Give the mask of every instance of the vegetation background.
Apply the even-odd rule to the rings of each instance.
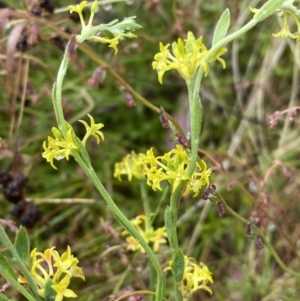
[[[84,269],[86,281],[72,284],[80,300],[115,300],[123,294],[148,287],[148,270],[145,256],[126,252],[122,230],[98,193],[73,160],[57,162],[58,170],[54,170],[41,156],[43,142],[56,124],[51,101],[51,92],[69,32],[80,33],[81,27],[76,18],[70,18],[67,7],[75,2],[68,0],[55,1],[55,10],[53,14],[43,10],[41,17],[32,13],[33,1],[2,1],[2,12],[0,55],[1,62],[0,133],[2,144],[0,151],[0,171],[20,172],[28,176],[26,198],[32,200],[42,213],[41,220],[29,231],[32,245],[40,250],[53,246],[63,252],[69,244]],[[219,64],[214,64],[209,75],[204,80],[200,91],[204,107],[204,115],[200,146],[205,160],[213,170],[212,180],[230,207],[246,219],[254,219],[282,260],[291,270],[300,271],[300,205],[299,116],[293,116],[288,112],[283,112],[275,129],[270,129],[268,117],[276,111],[282,111],[299,104],[299,45],[293,40],[274,38],[271,34],[280,31],[282,20],[274,15],[228,46],[228,52],[225,56],[227,67],[224,71]],[[160,42],[171,43],[179,37],[185,38],[187,31],[193,31],[196,37],[203,36],[205,45],[209,48],[216,22],[225,9],[229,8],[231,15],[230,33],[240,27],[253,17],[248,7],[260,7],[265,1],[143,0],[112,1],[103,1],[96,19],[98,23],[107,23],[114,19],[136,15],[136,21],[144,27],[137,32],[138,38],[124,41],[119,47],[118,56],[108,46],[93,43],[80,46],[75,62],[71,65],[64,83],[64,111],[78,136],[84,129],[77,120],[86,118],[87,113],[93,115],[96,121],[104,123],[105,141],[98,146],[91,140],[87,145],[95,170],[116,202],[130,219],[143,213],[138,182],[118,181],[113,176],[113,165],[133,150],[138,153],[154,147],[157,154],[163,154],[175,145],[173,134],[162,128],[155,107],[162,107],[178,121],[184,131],[188,133],[188,115],[187,92],[183,81],[175,71],[164,75],[164,84],[160,85],[151,64]],[[246,225],[230,214],[219,217],[217,207],[209,202],[190,196],[182,199],[179,222],[179,241],[184,252],[208,265],[213,274],[212,296],[204,292],[194,293],[194,300],[293,301],[300,300],[300,280],[281,269],[267,248],[258,251],[255,239],[246,237]],[[157,226],[162,226],[164,209],[168,200],[160,201],[161,193],[148,190],[148,196],[152,211],[158,210]],[[102,83],[96,87],[89,86],[88,81],[101,62],[110,66]],[[31,46],[23,44],[31,23],[38,25],[38,39]],[[1,206],[0,219],[13,219],[10,213],[12,206],[0,195]],[[124,98],[123,89],[129,90],[136,101],[136,106],[128,107]],[[166,245],[159,255],[162,266],[166,266],[171,254]],[[14,8],[8,19],[4,19],[5,7]],[[24,27],[18,34],[14,29],[24,21]],[[21,300],[12,289],[7,294]],[[18,40],[18,49],[11,48],[12,43]],[[172,292],[171,281],[167,291]]]

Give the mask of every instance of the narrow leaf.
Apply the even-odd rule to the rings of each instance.
[[[18,254],[22,260],[26,263],[30,262],[29,261],[30,244],[26,229],[22,227],[21,227],[17,234],[14,245]]]
[[[171,246],[174,246],[175,242],[174,229],[175,225],[174,220],[170,207],[167,207],[165,211],[164,217],[166,230],[168,238],[169,241]]]
[[[0,270],[0,274],[2,274],[3,269],[7,271],[7,272],[12,278],[16,280],[17,278],[17,276],[15,272],[10,263],[5,256],[2,256],[4,255],[0,253],[0,265],[1,269]],[[8,278],[7,280],[9,281]]]
[[[17,280],[17,276],[16,274],[5,257],[1,254],[0,255],[0,275],[1,275],[17,290],[24,296],[25,296],[27,300],[32,301],[36,301],[40,299],[35,299]]]
[[[230,23],[230,12],[228,8],[223,12],[223,13],[217,23],[214,32],[212,44],[212,47],[226,36]]]
[[[54,301],[56,296],[56,291],[52,288],[53,282],[50,280],[46,283],[45,288],[45,298],[44,296],[45,301]]]
[[[175,254],[172,267],[172,273],[176,282],[178,283],[182,280],[184,272],[185,267],[184,256],[183,252],[179,249],[178,249]]]

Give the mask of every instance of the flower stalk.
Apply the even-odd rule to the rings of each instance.
[[[92,182],[106,202],[109,207],[120,224],[136,239],[147,254],[156,272],[157,277],[156,282],[156,289],[155,300],[160,301],[163,299],[164,283],[164,275],[159,263],[154,253],[142,236],[127,218],[115,203],[97,176],[93,168],[89,159],[84,159],[87,155],[86,151],[83,155],[82,152],[71,149],[70,153],[75,159],[87,176]],[[100,40],[96,40],[100,42],[109,43],[111,47],[115,49],[115,54],[117,50],[116,46],[120,38],[123,37],[132,38],[136,36],[131,33],[125,33],[125,31],[129,29],[134,30],[140,27],[139,25],[134,22],[133,18],[128,18],[121,22],[114,21],[107,25],[91,26],[92,20],[90,19],[87,27],[82,19],[82,22],[83,29],[81,35],[76,36],[76,41],[80,44],[87,40],[94,40],[98,33],[103,30],[110,30],[114,27],[114,33],[118,32],[113,39]],[[70,61],[68,54],[68,49],[71,45],[74,50],[76,49],[70,40],[68,44],[62,61],[59,69],[56,82],[53,88],[53,105],[59,130],[60,130],[64,138],[67,139],[67,127],[63,112],[62,103],[62,89],[63,83]],[[84,8],[85,4],[74,7],[69,8],[81,15],[81,10]],[[84,137],[83,148],[86,141]],[[87,129],[87,125],[83,122],[83,123]],[[91,9],[95,10],[94,5]]]

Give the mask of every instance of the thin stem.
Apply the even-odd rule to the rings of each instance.
[[[80,166],[88,177],[93,183],[111,209],[118,221],[140,244],[144,249],[148,255],[151,262],[156,272],[157,276],[156,294],[155,301],[161,301],[163,297],[164,285],[164,275],[159,263],[155,255],[152,250],[137,230],[131,223],[117,206],[114,202],[109,194],[101,182],[98,178],[94,170],[91,165],[87,163],[87,160],[83,160],[80,154],[76,151],[72,151],[72,155],[73,155]],[[66,50],[58,72],[57,81],[53,91],[53,103],[58,126],[62,132],[65,137],[67,130],[66,126],[62,106],[62,86],[64,78],[66,74],[67,69],[69,65],[69,60],[67,57],[67,50]],[[68,49],[68,44],[66,49]]]
[[[271,244],[266,237],[262,232],[256,225],[252,224],[252,227],[259,236],[260,237],[264,244],[269,250],[271,254],[274,258],[275,260],[282,269],[284,271],[289,274],[298,278],[300,278],[300,273],[298,273],[288,268],[285,263],[281,260],[277,253],[274,249]],[[248,220],[247,220],[241,216],[227,205],[227,204],[223,197],[218,193],[215,194],[223,205],[226,211],[241,221],[246,224],[248,223]]]
[[[151,209],[149,203],[149,201],[147,193],[147,189],[144,181],[140,181],[140,189],[143,206],[145,215],[146,215],[146,220],[145,224],[146,228],[146,232],[150,228],[152,223],[151,220]]]
[[[114,215],[120,224],[135,238],[144,249],[149,257],[149,261],[150,260],[156,272],[157,276],[156,292],[155,301],[161,301],[163,297],[164,285],[165,281],[163,272],[157,259],[154,253],[147,243],[138,231],[131,223],[123,213],[114,202],[109,194],[97,176],[93,168],[86,165],[84,161],[81,157],[80,154],[74,151],[73,154],[76,160],[87,176],[93,183],[112,211]]]

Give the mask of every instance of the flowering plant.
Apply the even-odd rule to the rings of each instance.
[[[98,8],[98,0],[91,3],[84,1],[79,4],[69,6],[70,14],[78,14],[82,28],[79,34],[71,36],[58,72],[57,78],[53,86],[52,97],[57,126],[52,127],[52,135],[47,137],[43,144],[42,157],[55,169],[59,168],[57,161],[73,157],[97,189],[113,214],[122,227],[119,246],[126,254],[136,252],[133,257],[140,255],[149,260],[149,269],[150,273],[149,290],[145,294],[154,295],[154,301],[161,301],[174,295],[175,301],[190,300],[196,291],[202,290],[212,294],[214,290],[212,273],[207,265],[192,257],[186,256],[191,252],[184,252],[178,234],[180,209],[183,199],[191,203],[195,198],[210,199],[218,209],[221,217],[228,211],[247,224],[247,235],[251,236],[251,229],[255,229],[256,241],[260,249],[265,243],[279,264],[287,273],[293,273],[278,258],[258,228],[239,216],[231,209],[217,192],[211,178],[213,169],[200,147],[202,120],[204,112],[199,92],[202,82],[210,73],[215,66],[226,68],[227,45],[276,12],[283,20],[282,28],[278,33],[273,33],[273,37],[290,38],[299,42],[300,21],[299,12],[291,1],[277,0],[269,0],[260,8],[251,8],[254,17],[241,28],[229,34],[230,20],[230,10],[226,9],[217,23],[212,39],[211,47],[206,43],[207,38],[188,31],[185,37],[180,37],[174,42],[160,42],[151,66],[157,72],[158,82],[162,84],[166,71],[176,71],[185,84],[188,95],[189,111],[189,132],[184,132],[172,117],[161,108],[147,105],[158,114],[164,128],[170,127],[173,139],[177,139],[175,147],[157,156],[153,146],[141,153],[130,152],[119,162],[115,164],[114,177],[118,180],[137,180],[141,193],[142,212],[133,218],[127,217],[113,199],[113,195],[106,189],[97,175],[86,147],[90,137],[96,139],[97,144],[104,140],[103,123],[96,121],[92,115],[88,114],[89,122],[83,119],[78,121],[84,126],[85,134],[80,139],[74,127],[65,118],[62,101],[63,82],[70,64],[76,60],[76,52],[77,46],[87,41],[96,42],[107,45],[117,55],[120,43],[126,39],[138,37],[133,32],[142,27],[135,22],[135,17],[126,18],[122,21],[114,20],[107,24],[94,25],[94,18]],[[70,287],[73,278],[78,277],[85,280],[82,268],[78,266],[79,261],[71,253],[70,246],[61,256],[53,246],[41,253],[34,249],[29,254],[29,244],[25,229],[19,230],[16,242],[13,246],[1,226],[0,240],[12,256],[0,255],[0,273],[30,301],[47,300],[61,301],[64,297],[75,298],[77,294]],[[134,107],[135,103],[129,87],[121,87],[129,107]],[[149,189],[154,200],[159,195],[164,208],[154,211],[148,193]],[[174,290],[166,290],[166,273],[171,271]],[[106,64],[97,68],[98,81],[103,70],[112,72]],[[86,23],[83,10],[90,5],[90,15]],[[291,31],[293,21],[296,25],[297,31]],[[95,86],[97,81],[89,81]],[[16,269],[11,268],[15,263]]]

